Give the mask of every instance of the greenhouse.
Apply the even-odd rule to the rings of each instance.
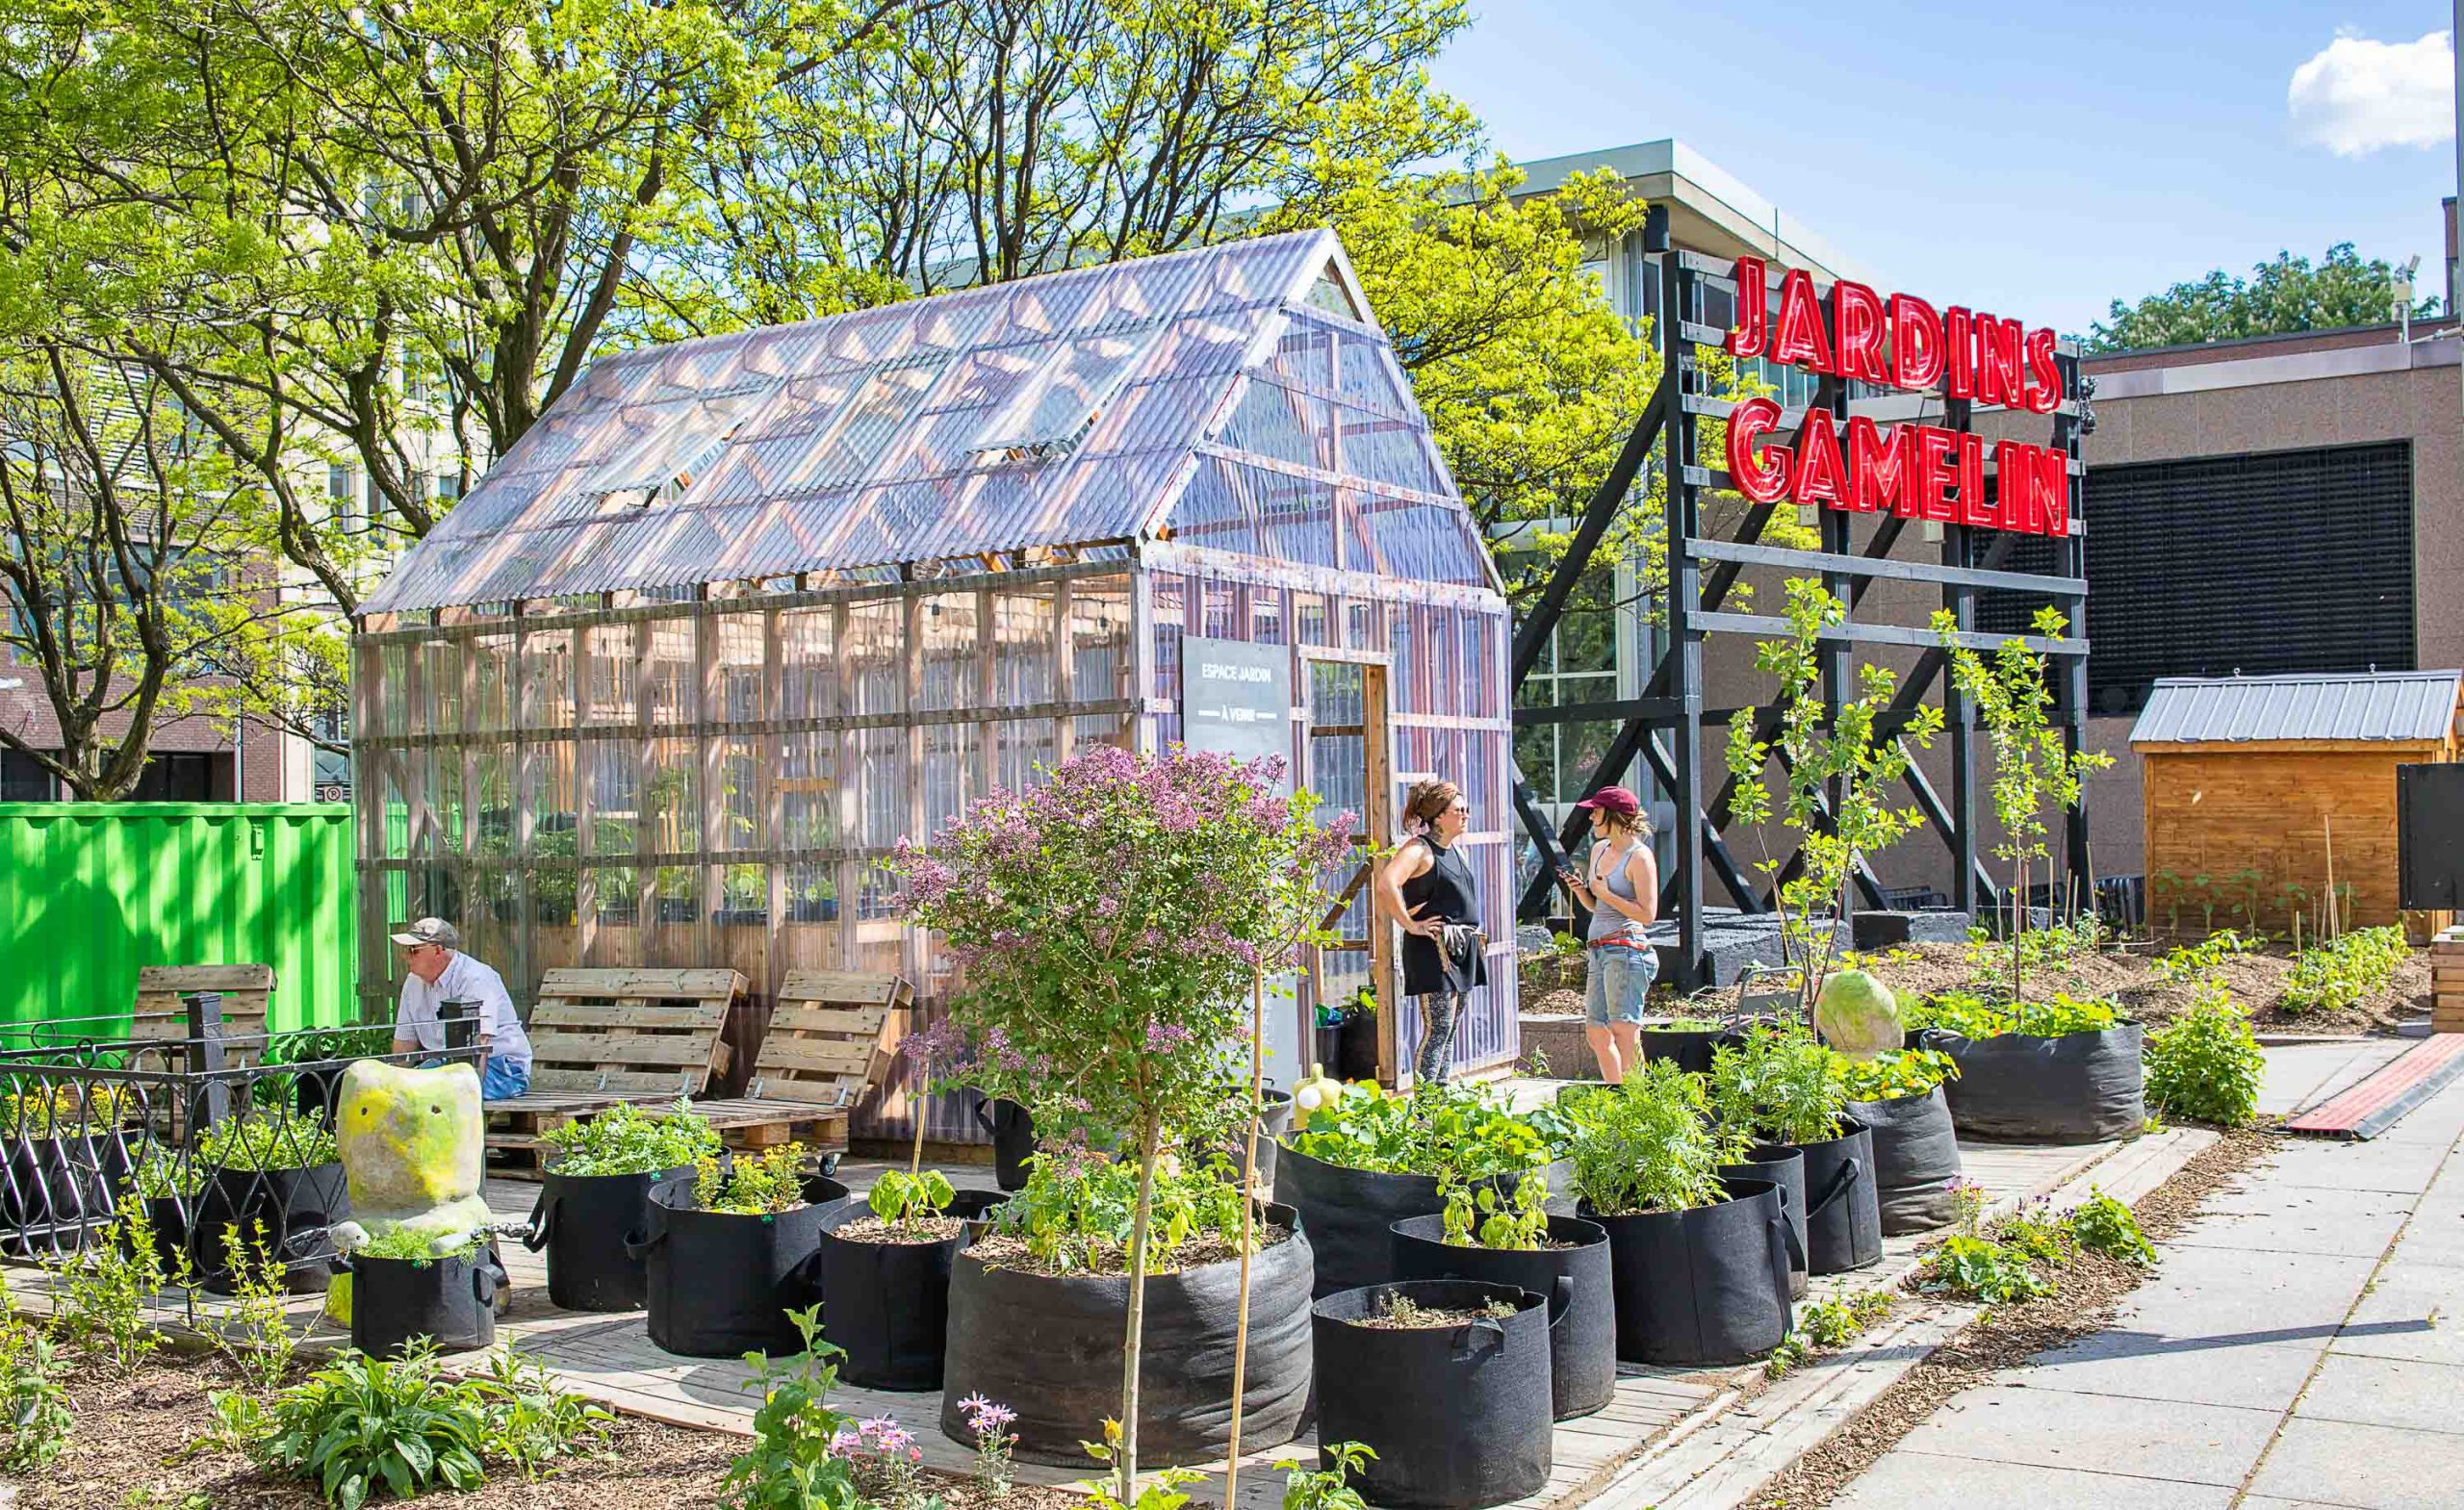
[[[1487,911],[1491,985],[1456,1043],[1462,1068],[1509,1063],[1518,1049],[1509,909],[1507,610],[1487,554],[1335,236],[1315,230],[1044,276],[800,323],[635,350],[599,361],[365,603],[354,640],[363,959],[386,959],[389,928],[428,913],[449,917],[523,997],[552,966],[730,966],[768,992],[792,969],[892,970],[917,983],[928,1014],[949,984],[927,942],[894,918],[885,857],[998,789],[1093,743],[1235,748],[1185,724],[1184,649],[1218,641],[1284,650],[1261,659],[1291,693],[1265,746],[1286,752],[1297,780],[1390,840],[1397,793],[1423,774],[1457,781],[1474,807],[1466,844]],[[1366,891],[1338,875],[1345,937],[1309,971],[1290,1026],[1367,986],[1395,1006],[1386,930],[1368,927]],[[895,1088],[860,1115],[860,1131],[892,1135],[911,1125]],[[1387,1065],[1409,1063],[1416,1014],[1388,1010]],[[388,1014],[395,984],[371,971],[361,989],[371,1018]],[[956,1102],[929,1118],[936,1136],[965,1136]]]

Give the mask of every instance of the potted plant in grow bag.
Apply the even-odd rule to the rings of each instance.
[[[1546,1170],[1558,1190],[1569,1188],[1571,1167],[1550,1167],[1555,1149],[1543,1130],[1486,1088],[1424,1083],[1405,1094],[1391,1094],[1371,1084],[1345,1085],[1338,1098],[1312,1111],[1279,1154],[1276,1195],[1299,1212],[1318,1262],[1315,1293],[1320,1296],[1397,1278],[1391,1225],[1405,1217],[1438,1213],[1444,1205],[1441,1179],[1511,1190],[1527,1171]],[[1570,1216],[1573,1203],[1560,1195],[1557,1210]]]
[[[1607,1230],[1610,1245],[1618,1358],[1630,1362],[1693,1366],[1736,1362],[1766,1353],[1785,1337],[1790,1323],[1788,1245],[1792,1240],[1777,1187],[1768,1182],[1717,1176],[1718,1149],[1708,1123],[1705,1082],[1665,1062],[1651,1062],[1616,1088],[1586,1099],[1570,1150],[1583,1216]]]
[[[114,1211],[114,1190],[126,1183],[131,1158],[119,1125],[130,1104],[119,1087],[61,1077],[28,1075],[19,1080],[19,1088],[0,1101],[0,1137],[7,1148],[6,1169],[0,1172],[0,1219],[10,1249],[22,1253],[73,1251],[81,1244],[87,1224],[107,1220]]]
[[[796,1350],[801,1341],[787,1313],[821,1300],[814,1264],[822,1219],[850,1197],[845,1185],[805,1170],[812,1151],[789,1142],[724,1164],[711,1152],[697,1157],[694,1174],[658,1181],[650,1191],[646,1230],[626,1239],[627,1256],[645,1265],[648,1333],[654,1346],[682,1356],[724,1357]]]
[[[1283,762],[1271,757],[1244,765],[1206,752],[1146,756],[1104,745],[1062,764],[1045,784],[984,798],[935,834],[930,853],[903,844],[895,859],[905,916],[940,934],[964,975],[951,1014],[978,1037],[997,1028],[1023,1062],[1049,1066],[1049,1093],[1035,1106],[1040,1120],[1050,1107],[1120,1133],[1122,1155],[1138,1165],[1115,1339],[1120,1382],[1110,1415],[1123,1423],[1115,1474],[1120,1500],[1134,1503],[1142,1430],[1141,1362],[1156,1171],[1188,1110],[1248,1097],[1226,1071],[1246,1032],[1250,993],[1260,974],[1284,969],[1300,944],[1328,936],[1316,924],[1325,906],[1317,879],[1349,855],[1348,819],[1321,830],[1310,795],[1277,796]],[[951,1393],[960,1393],[962,1313],[983,1267],[962,1254],[952,1276]],[[1193,1440],[1222,1439],[1219,1398],[1207,1422],[1184,1421]],[[1090,1399],[1091,1356],[1069,1364],[1081,1374],[1070,1397]],[[1071,1441],[1085,1439],[1091,1420],[1071,1421]],[[945,1416],[944,1430],[963,1442],[962,1422]],[[996,1389],[988,1395],[1026,1407],[1017,1393]]]
[[[841,1350],[840,1373],[849,1383],[867,1388],[912,1391],[938,1389],[942,1377],[951,1264],[965,1236],[965,1221],[949,1212],[957,1192],[938,1170],[891,1170],[881,1173],[863,1203],[851,1203],[828,1215],[822,1226],[819,1262],[825,1340]]]
[[[346,1064],[338,1062],[388,1054],[394,1030],[388,1023],[349,1027],[306,1029],[275,1036],[269,1044],[264,1062],[269,1065],[321,1064],[327,1067],[253,1078],[251,1096],[263,1105],[289,1101],[301,1115],[333,1119]]]
[[[1882,1258],[1879,1208],[1874,1190],[1871,1135],[1846,1115],[1846,1092],[1833,1071],[1834,1055],[1802,1030],[1773,1027],[1749,1036],[1742,1044],[1719,1051],[1710,1079],[1709,1101],[1724,1151],[1731,1161],[1751,1160],[1758,1166],[1795,1157],[1802,1160],[1802,1241],[1808,1273],[1819,1276],[1870,1266]]]
[[[1953,1122],[1963,1136],[2062,1143],[2098,1141],[2131,1135],[2143,1126],[2143,1030],[2109,1000],[2077,1000],[2062,992],[2043,1002],[1996,1003],[1971,992],[1947,992],[1927,998],[1909,1015],[1925,1047],[1948,1054],[1959,1073],[1943,1087]]]
[[[552,1155],[523,1242],[534,1252],[545,1248],[551,1301],[561,1309],[589,1312],[617,1312],[643,1309],[648,1294],[645,1264],[627,1253],[626,1238],[647,1230],[649,1193],[657,1183],[693,1174],[699,1160],[718,1155],[722,1140],[708,1122],[681,1098],[664,1114],[624,1103],[593,1117],[549,1129],[541,1139]]]
[[[1418,1510],[1473,1510],[1523,1498],[1545,1487],[1552,1465],[1550,1309],[1546,1296],[1510,1284],[1448,1279],[1408,1281],[1351,1290],[1316,1301],[1312,1318],[1320,1441],[1362,1445],[1374,1454],[1360,1472],[1359,1494],[1373,1504]]]
[[[955,1441],[973,1441],[959,1401],[973,1395],[1016,1402],[1016,1453],[1028,1461],[1065,1465],[1085,1461],[1086,1420],[1101,1420],[1118,1402],[1118,1367],[1141,1165],[1065,1143],[1036,1162],[1027,1188],[994,1213],[992,1229],[956,1254],[951,1270],[942,1427]],[[1165,1154],[1152,1179],[1141,1334],[1142,1361],[1156,1367],[1142,1379],[1139,1432],[1150,1466],[1196,1463],[1221,1457],[1227,1446],[1245,1204],[1236,1168],[1219,1159],[1194,1165]],[[1310,1386],[1307,1320],[1313,1251],[1289,1207],[1268,1206],[1250,1225],[1251,1315],[1243,1397],[1244,1440],[1261,1447],[1288,1440],[1299,1424]]]
[[[1441,1215],[1403,1218],[1392,1223],[1397,1269],[1403,1279],[1462,1279],[1520,1287],[1548,1298],[1553,1418],[1561,1420],[1601,1410],[1612,1398],[1616,1376],[1614,1308],[1607,1234],[1594,1222],[1548,1213],[1548,1189],[1541,1174],[1525,1173],[1510,1197],[1502,1200],[1493,1188],[1450,1184]]]
[[[1949,1055],[1934,1050],[1903,1049],[1861,1061],[1835,1054],[1832,1068],[1848,1098],[1847,1113],[1870,1132],[1873,1146],[1874,1183],[1882,1232],[1886,1237],[1934,1230],[1958,1218],[1957,1186],[1963,1169],[1953,1119],[1941,1087],[1959,1071]]]
[[[480,1233],[444,1239],[398,1227],[373,1237],[351,1252],[346,1261],[351,1276],[350,1327],[352,1345],[372,1357],[398,1359],[424,1341],[444,1354],[492,1346],[495,1337],[494,1298],[506,1277]]]
[[[132,1172],[128,1185],[129,1195],[143,1205],[163,1273],[175,1274],[194,1266],[194,1249],[191,1246],[192,1219],[200,1213],[199,1197],[210,1182],[211,1171],[192,1156],[149,1142]]]
[[[351,1214],[346,1178],[333,1132],[321,1118],[301,1115],[289,1105],[256,1107],[223,1118],[203,1131],[189,1158],[211,1175],[197,1202],[191,1232],[204,1289],[227,1294],[234,1278],[225,1246],[228,1229],[262,1234],[269,1253],[283,1264],[286,1287],[295,1294],[321,1292],[333,1276],[335,1251],[328,1230]]]
[[[1717,1048],[1738,1041],[1740,1036],[1714,1019],[1695,1017],[1679,1017],[1640,1029],[1638,1037],[1645,1061],[1669,1060],[1688,1073],[1707,1074]]]

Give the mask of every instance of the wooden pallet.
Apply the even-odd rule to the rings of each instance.
[[[275,987],[275,974],[269,964],[237,964],[140,967],[130,1036],[132,1040],[164,1045],[167,1062],[173,1047],[190,1039],[187,994],[213,991],[220,995],[219,1013],[226,1043],[225,1065],[241,1066],[256,1062],[265,1053],[269,1029],[270,998]]]
[[[693,1112],[710,1121],[728,1148],[754,1152],[788,1142],[798,1142],[819,1154],[846,1153],[848,1146],[849,1114],[814,1107],[793,1107],[768,1102],[720,1100],[692,1103]],[[506,1113],[502,1127],[494,1115],[485,1140],[490,1177],[536,1181],[547,1166],[549,1151],[544,1135],[555,1127],[589,1120],[613,1109],[603,1098],[578,1096],[553,1097],[559,1104]]]
[[[623,1103],[655,1104],[706,1094],[714,1076],[725,1074],[731,1053],[721,1037],[730,1011],[745,990],[744,977],[729,969],[557,968],[545,972],[527,1031],[532,1049],[532,1088],[522,1096],[486,1102],[491,1172],[536,1171],[542,1133]]]

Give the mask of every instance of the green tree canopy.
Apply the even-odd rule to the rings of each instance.
[[[2113,300],[2108,322],[2095,323],[2087,347],[2096,352],[2202,344],[2258,336],[2385,322],[2391,319],[2393,269],[2384,259],[2361,260],[2351,242],[2331,245],[2320,266],[2283,250],[2273,260],[2258,264],[2246,279],[2218,269],[2195,282],[2183,282],[2133,303]],[[2440,300],[2426,296],[2414,308],[2415,319],[2437,314]]]

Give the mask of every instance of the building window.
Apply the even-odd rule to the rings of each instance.
[[[354,469],[339,466],[328,466],[327,491],[334,516],[342,532],[346,535],[359,533],[367,526],[367,520],[359,475]]]
[[[1578,582],[1546,646],[1517,694],[1517,707],[1569,707],[1613,702],[1618,696],[1616,574],[1613,566],[1595,566]],[[1518,768],[1543,806],[1556,813],[1580,797],[1620,725],[1614,719],[1524,726],[1515,731]],[[1553,563],[1537,558],[1509,557],[1506,566],[1510,580],[1520,568],[1544,579]]]
[[[2413,491],[2411,443],[2401,442],[2091,467],[2086,483],[2090,706],[2094,713],[2121,715],[2141,708],[2155,678],[2416,668]],[[2038,605],[2014,593],[1987,593],[1980,597],[1979,627],[1993,633],[2021,632]],[[2050,573],[2054,543],[2034,537],[2019,541],[2008,562],[2011,570]]]
[[[57,785],[52,776],[30,755],[14,750],[0,751],[0,801],[16,802],[47,802],[58,797]]]

